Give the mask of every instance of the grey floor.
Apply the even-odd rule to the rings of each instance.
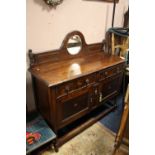
[[[112,112],[107,115],[102,119],[101,118],[100,122],[114,132],[117,133],[118,129],[119,129],[120,123],[121,118],[123,109],[123,105],[122,100],[123,102],[122,97],[122,95],[121,95],[117,97],[117,103],[118,107]]]

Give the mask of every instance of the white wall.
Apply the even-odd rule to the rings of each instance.
[[[46,5],[43,0],[27,0],[27,38],[26,51],[31,48],[35,53],[44,51],[52,49],[58,49],[61,45],[62,41],[68,32],[75,30],[81,31],[84,35],[87,43],[92,43],[101,42],[104,38],[106,30],[111,26],[112,14],[113,4],[104,2],[100,2],[80,0],[63,0],[62,4],[58,5],[55,10]],[[128,6],[128,0],[120,0],[116,7],[115,21],[114,26],[122,26],[123,22],[123,13],[127,10]],[[31,85],[30,75],[27,72],[27,104],[32,106],[32,110],[34,107],[34,102]]]

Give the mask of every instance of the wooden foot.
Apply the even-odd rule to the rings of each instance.
[[[55,152],[58,152],[58,147],[57,140],[54,140],[53,143],[54,148]]]

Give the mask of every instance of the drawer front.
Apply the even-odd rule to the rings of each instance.
[[[73,94],[68,96],[68,95],[61,98],[57,100],[58,117],[58,125],[60,128],[70,123],[86,114],[89,110],[89,91],[88,91],[84,89],[77,93],[73,93]]]
[[[72,91],[77,91],[82,88],[85,87],[86,87],[94,83],[96,78],[96,74],[95,73],[93,74],[79,78],[78,79],[72,80],[68,82],[66,82],[58,86],[57,86],[56,90],[56,94],[57,98],[61,97],[65,95],[74,92]]]
[[[70,92],[71,92],[76,89],[76,85],[74,84],[75,82],[75,80],[67,82],[66,82],[56,87],[56,96],[59,97],[63,96],[69,93]]]
[[[105,101],[105,100],[110,98],[115,95],[118,94],[121,86],[122,76],[122,74],[115,76],[104,82],[102,84],[100,87],[99,102]]]
[[[123,72],[124,66],[124,64],[120,64],[122,65],[117,65],[101,71],[99,73],[99,80],[104,80],[118,74],[122,72]]]
[[[77,89],[84,87],[85,87],[94,83],[96,79],[96,74],[94,73],[95,74],[88,75],[81,78],[78,78],[76,82],[76,88],[79,88]]]

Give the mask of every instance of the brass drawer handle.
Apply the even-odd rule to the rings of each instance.
[[[95,89],[95,95],[97,95],[98,91],[99,90]]]
[[[101,91],[99,97],[99,102],[102,102],[103,100],[102,96],[103,98]]]

